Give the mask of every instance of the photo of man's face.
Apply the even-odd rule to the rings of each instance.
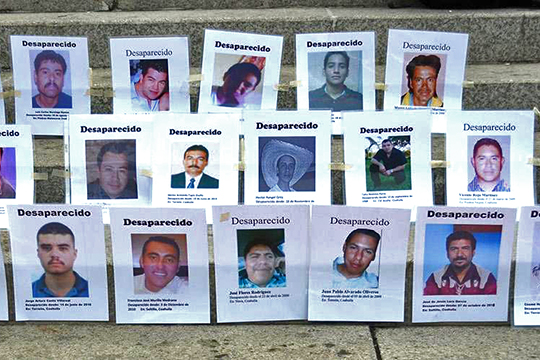
[[[264,287],[269,282],[273,275],[276,265],[276,257],[270,248],[270,247],[260,244],[252,247],[246,255],[245,257],[246,269],[249,280],[259,286]]]
[[[285,156],[280,157],[277,163],[277,173],[279,181],[282,181],[288,184],[292,179],[296,166],[296,162],[293,157],[288,155],[283,155]]]
[[[144,271],[146,283],[145,284],[146,288],[151,291],[156,292],[165,287],[176,275],[180,266],[179,254],[173,245],[155,241],[149,241],[144,251],[140,258],[140,266]]]
[[[472,164],[475,170],[477,177],[482,180],[489,182],[498,181],[500,177],[501,171],[504,163],[504,159],[501,155],[497,147],[490,145],[484,145],[479,147],[477,153],[472,159]]]
[[[450,243],[447,250],[447,256],[453,268],[457,270],[460,269],[464,269],[469,267],[475,254],[475,250],[474,250],[470,240],[464,239],[458,239],[460,240],[455,240]]]
[[[99,183],[103,189],[109,196],[112,199],[117,198],[125,189],[128,183],[129,177],[127,154],[121,153],[119,154],[111,152],[106,152],[103,156],[102,162],[98,170],[99,172]]]
[[[199,176],[203,172],[205,168],[208,164],[207,156],[205,152],[200,150],[190,150],[185,153],[183,162],[186,173],[193,177]]]
[[[143,96],[144,97],[149,100],[154,100],[159,98],[163,94],[167,87],[168,73],[164,72],[160,72],[153,68],[149,68],[146,74],[141,74],[140,86],[140,90]]]
[[[72,236],[68,234],[40,234],[38,237],[38,245],[37,254],[42,266],[46,273],[60,275],[72,271],[73,265],[77,257],[77,251],[74,247],[74,244]]]
[[[414,99],[414,104],[425,104],[435,95],[437,83],[437,75],[436,71],[433,67],[429,66],[417,66],[413,73],[413,78],[409,80],[409,85],[412,91]]]
[[[340,85],[344,83],[348,75],[348,65],[346,60],[343,55],[339,54],[334,54],[329,57],[326,66],[324,70],[327,84]]]
[[[355,276],[361,276],[375,258],[378,242],[377,240],[370,236],[363,234],[356,234],[350,239],[348,243],[343,245],[344,263],[344,269],[348,276],[352,277]]]
[[[62,67],[58,62],[54,62],[50,60],[42,61],[35,73],[34,78],[35,83],[40,94],[49,98],[57,98],[62,90],[64,85],[64,71]]]

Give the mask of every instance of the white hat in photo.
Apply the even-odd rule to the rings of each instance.
[[[273,187],[278,183],[277,168],[277,163],[280,158],[285,155],[288,155],[295,159],[296,165],[295,170],[292,178],[290,184],[292,186],[306,173],[313,161],[314,155],[311,151],[293,144],[278,140],[271,140],[264,146],[261,157],[261,163],[263,176],[266,183],[269,188]]]

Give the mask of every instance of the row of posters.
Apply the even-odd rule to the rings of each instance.
[[[272,321],[286,320],[403,322],[404,318],[405,273],[410,226],[410,210],[343,206],[312,206],[301,205],[280,207],[254,206],[214,206],[213,244],[215,271],[217,322]],[[505,208],[419,207],[415,229],[412,322],[507,321],[511,262],[516,210]],[[203,209],[133,208],[111,208],[111,232],[114,267],[116,318],[117,323],[210,323],[209,259],[205,215]],[[9,205],[16,320],[108,320],[107,273],[101,209],[95,206],[49,205]],[[538,278],[540,238],[540,207],[524,207],[520,222],[515,288],[514,323],[518,325],[540,325]],[[7,319],[7,308],[4,266],[0,263],[0,319]]]
[[[189,50],[187,37],[110,38],[111,64],[115,114],[163,112],[189,113],[190,106],[189,81],[200,81],[199,113],[237,113],[246,110],[276,110],[283,41],[283,36],[249,34],[212,30],[205,30],[201,77],[189,79]],[[14,88],[22,94],[15,98],[17,124],[32,124],[32,133],[42,135],[63,135],[63,121],[73,114],[89,114],[92,77],[88,60],[87,38],[13,35],[10,38],[12,52]],[[375,32],[351,32],[345,33],[300,34],[296,36],[298,108],[308,110],[324,109],[334,112],[338,119],[341,111],[375,110]],[[430,108],[461,109],[462,90],[468,42],[468,34],[426,32],[403,30],[389,30],[385,103],[385,110],[404,108]]]
[[[329,111],[269,112],[245,112],[243,121],[233,114],[106,115],[73,116],[69,123],[69,154],[71,181],[71,203],[101,205],[206,208],[208,215],[213,205],[233,205],[239,202],[239,168],[244,168],[243,204],[252,205],[331,205],[331,144],[330,115]],[[344,163],[346,204],[400,208],[432,205],[430,113],[426,111],[402,111],[398,116],[393,112],[358,112],[344,113],[343,120]],[[449,111],[447,115],[449,120],[447,140],[447,204],[454,206],[503,206],[515,208],[534,204],[533,168],[529,161],[533,156],[533,113],[510,111],[486,112]]]
[[[243,203],[249,205],[330,205],[332,193],[331,170],[337,163],[345,174],[344,200],[347,205],[375,206],[412,209],[415,218],[415,206],[432,206],[432,174],[430,132],[428,124],[432,116],[428,111],[402,111],[399,116],[392,112],[353,112],[344,114],[342,125],[344,162],[339,164],[331,154],[330,111],[247,112],[241,122],[238,114],[75,115],[66,124],[66,163],[68,204],[110,206],[139,206],[205,208],[210,215],[212,206]],[[534,205],[533,166],[533,113],[516,111],[476,112],[452,111],[447,112],[449,121],[446,149],[447,204],[451,206],[503,206],[515,208]],[[0,125],[0,227],[7,227],[4,204],[33,204],[33,184],[37,174],[33,173],[31,130],[29,125]],[[243,169],[243,187],[239,185]]]

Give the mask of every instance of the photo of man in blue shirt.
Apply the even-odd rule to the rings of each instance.
[[[66,225],[56,222],[52,222],[44,225],[40,228],[37,234],[37,255],[45,272],[40,278],[32,283],[32,292],[34,298],[56,297],[89,297],[88,282],[72,269],[78,252],[75,246],[75,238],[73,233]]]

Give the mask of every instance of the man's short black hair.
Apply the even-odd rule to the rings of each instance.
[[[178,245],[175,240],[169,237],[163,236],[152,236],[147,239],[144,244],[142,250],[141,256],[144,256],[147,248],[148,244],[152,242],[156,242],[166,244],[173,246],[176,252],[177,257],[179,260],[180,254],[180,250]]]
[[[243,251],[243,256],[245,259],[247,255],[252,248],[258,245],[263,245],[268,247],[276,257],[280,256],[284,256],[284,255],[278,248],[275,243],[274,243],[263,238],[255,238],[247,243]]]
[[[476,248],[476,240],[473,234],[467,231],[462,230],[458,230],[449,235],[446,239],[446,250],[448,251],[450,244],[452,241],[461,240],[469,240],[474,251]]]
[[[140,60],[139,65],[141,67],[143,76],[147,74],[148,70],[151,68],[159,72],[168,74],[168,60],[166,59],[155,59],[151,60]]]
[[[388,142],[392,144],[393,146],[393,142],[389,139],[386,139],[382,141],[381,145]]]
[[[324,67],[323,67],[325,70],[330,57],[334,55],[340,55],[344,57],[346,64],[347,70],[349,67],[349,65],[350,59],[348,55],[345,51],[334,51],[326,53],[324,60]]]
[[[124,141],[114,141],[106,144],[102,146],[98,154],[97,159],[97,164],[100,169],[105,153],[110,152],[116,154],[122,154],[126,155],[128,163],[128,171],[133,171],[134,166],[134,162],[132,156],[133,151],[129,145]]]
[[[209,159],[209,152],[205,146],[199,144],[197,145],[193,145],[186,149],[184,153],[184,160],[188,151],[201,151],[205,153],[206,155],[206,160],[208,163]]]
[[[260,83],[261,79],[261,71],[255,64],[249,63],[243,62],[245,63],[237,63],[230,67],[224,74],[224,78],[228,76],[237,79],[243,79],[246,75],[252,73],[257,79],[257,83],[256,81],[255,87]]]
[[[379,242],[381,237],[380,234],[375,231],[371,229],[361,228],[359,228],[354,230],[349,234],[345,240],[345,245],[347,246],[348,244],[354,236],[361,234],[371,237],[377,241],[377,246]]]
[[[433,68],[436,72],[437,78],[441,67],[441,61],[439,57],[435,55],[418,55],[411,60],[406,67],[406,71],[409,81],[413,79],[415,68],[418,66],[428,66]]]
[[[499,152],[501,159],[503,156],[503,154],[501,146],[497,140],[490,138],[482,138],[475,143],[473,150],[473,158],[475,157],[478,151],[481,146],[492,146],[497,148]]]
[[[36,239],[39,246],[39,236],[42,235],[50,235],[48,234],[57,235],[55,234],[64,235],[69,235],[72,237],[73,247],[75,247],[75,238],[73,233],[70,228],[63,224],[58,222],[52,222],[44,225],[37,231]]]
[[[65,59],[59,54],[54,51],[50,50],[45,50],[43,51],[37,55],[34,61],[35,72],[37,73],[42,62],[47,61],[49,61],[57,63],[61,66],[64,74],[66,73],[67,69],[67,65]]]

